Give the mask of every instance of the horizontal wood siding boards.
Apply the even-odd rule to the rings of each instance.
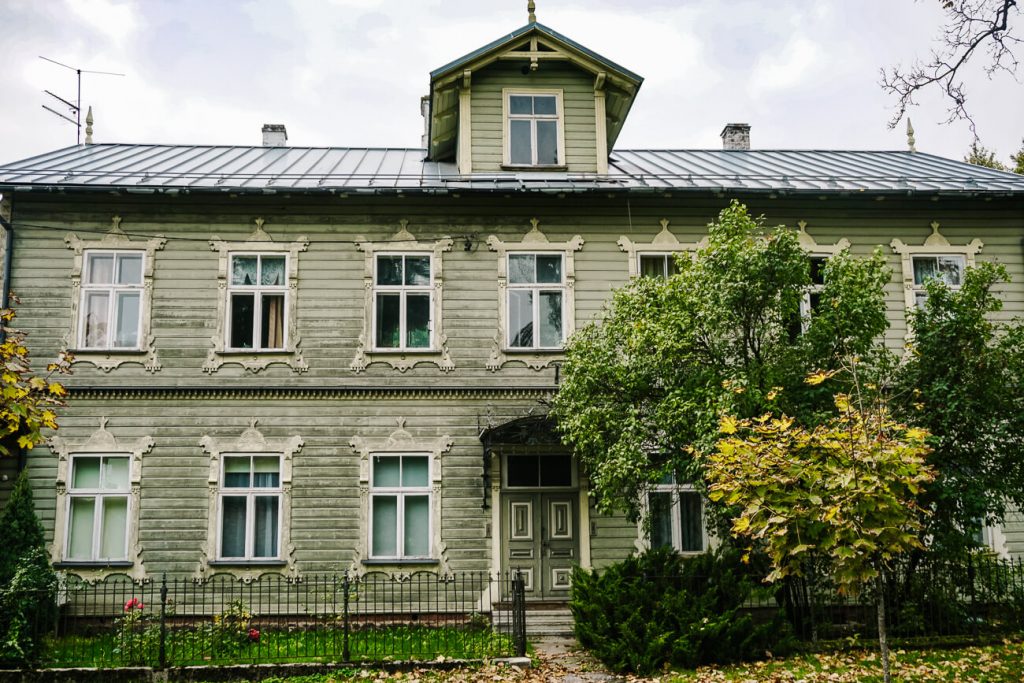
[[[632,553],[637,552],[638,528],[636,523],[631,523],[623,515],[608,515],[598,514],[592,508],[591,513],[591,521],[594,532],[590,538],[592,566],[596,569],[601,569],[609,565],[620,561]]]
[[[541,89],[561,89],[563,93],[563,107],[566,163],[570,172],[596,172],[595,140],[596,130],[593,76],[567,64],[544,62],[537,71],[522,73],[522,66],[517,63],[498,62],[473,75],[471,98],[472,124],[472,166],[474,172],[500,171],[503,160],[503,113],[502,92],[504,88]]]
[[[1024,513],[1017,510],[1011,510],[1008,514],[1002,529],[1005,540],[1006,550],[1009,556],[1020,560],[1024,560]]]

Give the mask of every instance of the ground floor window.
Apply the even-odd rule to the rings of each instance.
[[[129,456],[79,456],[72,457],[71,482],[68,494],[69,509],[67,534],[66,559],[76,561],[122,561],[127,559],[127,545],[129,510]]]
[[[652,548],[669,546],[683,553],[703,552],[706,548],[703,514],[703,502],[700,494],[688,485],[675,483],[670,475],[650,492],[648,498],[648,509],[650,517],[650,544]]]
[[[423,559],[431,557],[431,510],[430,457],[425,455],[373,455],[372,460],[370,503],[370,557],[376,559]]]
[[[226,455],[223,460],[223,475],[220,496],[220,559],[258,560],[275,559],[279,556],[281,498],[280,457],[276,455]]]

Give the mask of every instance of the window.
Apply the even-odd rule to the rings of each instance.
[[[572,459],[570,455],[559,454],[533,455],[510,455],[506,456],[506,486],[511,488],[522,487],[572,487],[573,479]]]
[[[279,555],[280,523],[282,499],[280,457],[276,455],[224,455],[223,460],[223,470],[219,498],[220,519],[219,558],[246,560],[277,559]]]
[[[683,553],[703,552],[706,548],[703,518],[703,504],[700,494],[687,485],[676,485],[673,475],[669,475],[648,494],[648,509],[650,517],[650,544],[652,548],[669,546]]]
[[[129,487],[129,456],[77,456],[72,457],[70,485],[68,492],[68,505],[65,559],[73,561],[125,561],[128,557]]]
[[[541,348],[560,348],[564,340],[564,328],[563,301],[565,294],[563,260],[563,254],[512,253],[508,255],[508,344],[510,348],[536,349]]]
[[[807,321],[819,307],[825,283],[824,274],[829,257],[820,255],[810,255],[809,260],[809,267],[811,284],[804,293],[801,303],[801,315],[805,326]]]
[[[563,141],[560,91],[536,92],[527,93],[505,91],[506,141],[505,160],[507,165],[520,166],[556,166],[564,164]]]
[[[938,280],[951,288],[956,289],[961,286],[965,267],[965,256],[958,254],[950,255],[916,255],[912,257],[914,303],[916,307],[921,307],[927,299],[926,285],[929,281]]]
[[[374,346],[379,349],[431,349],[432,313],[433,305],[431,265],[431,254],[377,254],[375,261],[374,296]]]
[[[373,455],[372,460],[370,515],[370,558],[421,559],[431,557],[431,496],[430,457],[426,455]]]
[[[231,254],[230,259],[230,273],[228,299],[228,349],[273,350],[284,350],[286,343],[287,256],[283,254]]]
[[[84,253],[85,264],[81,288],[80,325],[81,336],[78,344],[84,349],[136,349],[140,348],[144,261],[145,253],[141,251],[97,251],[89,250]]]
[[[644,277],[667,278],[678,273],[677,267],[674,254],[670,253],[662,254],[639,254],[639,275]]]

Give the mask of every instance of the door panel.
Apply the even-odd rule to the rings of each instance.
[[[503,522],[502,527],[505,566],[510,570],[523,571],[527,598],[568,598],[571,570],[578,562],[578,495],[573,493],[537,493],[503,493]]]

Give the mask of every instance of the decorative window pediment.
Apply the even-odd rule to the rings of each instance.
[[[800,246],[807,253],[810,263],[811,284],[805,292],[801,302],[801,326],[806,330],[807,324],[812,314],[817,308],[824,286],[824,268],[828,259],[850,248],[850,241],[843,238],[832,244],[820,244],[806,231],[807,223],[802,220],[797,222],[798,230],[797,235]]]
[[[398,231],[388,240],[375,242],[359,236],[355,246],[365,254],[364,279],[364,326],[355,355],[349,367],[356,372],[361,372],[374,363],[385,363],[402,373],[421,363],[434,363],[443,372],[450,372],[456,368],[451,359],[443,326],[443,253],[451,251],[453,240],[447,236],[434,241],[420,241],[408,231],[408,221],[402,220]]]
[[[664,218],[660,222],[662,229],[649,243],[635,242],[627,236],[621,236],[617,243],[622,251],[627,254],[629,274],[630,278],[642,275],[667,276],[674,273],[674,263],[672,259],[674,254],[686,252],[691,254],[706,245],[707,237],[695,243],[681,243],[668,228],[670,221]],[[660,265],[661,273],[657,272]]]
[[[552,242],[539,228],[539,222],[535,217],[531,222],[531,228],[520,242],[506,242],[493,235],[487,238],[488,248],[498,253],[498,328],[486,368],[497,372],[506,362],[519,361],[534,369],[544,368],[560,358],[564,342],[573,331],[575,319],[574,292],[575,277],[574,254],[583,247],[584,241],[580,234],[565,242]]]
[[[925,285],[930,279],[939,279],[955,289],[960,286],[966,268],[974,266],[975,256],[984,246],[980,239],[975,239],[965,245],[959,246],[953,245],[939,232],[940,224],[934,221],[930,225],[932,232],[921,246],[910,246],[898,239],[893,239],[890,244],[894,252],[900,255],[906,311],[910,311],[922,304],[927,297]]]
[[[253,233],[243,242],[226,242],[215,235],[209,242],[211,250],[219,253],[217,326],[203,371],[212,374],[226,364],[238,364],[248,371],[257,373],[273,364],[285,364],[298,374],[309,369],[303,357],[297,323],[298,269],[299,253],[306,251],[310,240],[304,235],[289,243],[277,242],[263,229],[264,220],[257,217]]]
[[[156,251],[163,249],[167,240],[160,235],[145,241],[131,239],[121,228],[121,216],[113,216],[111,229],[99,240],[83,240],[74,233],[69,233],[64,240],[68,248],[73,250],[71,328],[64,345],[73,349],[74,363],[90,363],[107,373],[127,363],[138,363],[151,373],[161,369],[151,331],[152,307],[152,288]]]

